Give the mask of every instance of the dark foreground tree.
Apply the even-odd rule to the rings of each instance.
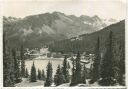
[[[56,73],[54,77],[54,82],[56,86],[57,86],[64,83],[65,79],[61,69],[59,64],[58,67],[56,71]]]
[[[113,57],[117,60],[115,60],[114,70],[115,74],[115,79],[117,80],[116,84],[117,83],[124,86],[125,84],[125,76],[124,78],[125,72],[125,52],[124,43],[123,42],[121,43],[116,43],[116,47],[117,47],[116,51],[116,55]]]
[[[125,86],[125,44],[122,43],[120,46],[120,54],[119,67],[119,78],[117,80],[119,84]]]
[[[11,66],[15,63],[11,60],[13,59],[12,56],[10,49],[8,45],[9,44],[7,38],[6,39],[6,34],[4,31],[3,38],[3,86],[6,87],[13,87],[14,85],[14,68],[13,70],[14,66]]]
[[[3,74],[4,78],[4,86],[7,87],[13,87],[15,83],[14,78],[14,63],[11,53],[12,52],[8,50],[8,51],[5,56],[4,58],[4,62],[5,62],[7,62],[3,64],[4,66],[4,76]],[[5,60],[6,60],[7,61],[5,61]]]
[[[40,81],[42,77],[41,75],[41,72],[38,68],[38,75],[37,76]]]
[[[109,86],[114,84],[114,79],[113,81],[114,77],[114,67],[113,66],[114,64],[113,59],[114,61],[113,56],[113,37],[112,39],[113,34],[114,33],[110,32],[109,37],[106,43],[107,43],[106,46],[106,51],[103,59],[101,65],[101,69],[100,67],[101,71],[100,75],[102,79],[103,80],[100,80],[99,84],[100,82],[100,84],[105,86]]]
[[[47,73],[46,77],[45,86],[48,86],[46,87],[51,86],[51,85],[53,81],[52,76],[52,72],[53,68],[52,70],[52,64],[50,62],[50,60],[47,66]]]
[[[28,69],[26,67],[25,74],[25,78],[28,78],[29,76]]]
[[[69,67],[66,56],[65,57],[63,63],[62,72],[65,80],[63,81],[64,83],[68,83],[70,79],[69,76]]]
[[[33,61],[33,64],[31,68],[31,73],[30,78],[30,82],[36,82],[36,76],[37,78],[36,73],[36,69]]]
[[[68,61],[67,65],[68,63],[68,69],[70,69],[70,65]]]
[[[86,69],[85,65],[84,65],[82,73],[82,83],[86,84],[87,73],[87,69]]]
[[[72,86],[76,84],[76,82],[75,79],[76,81],[75,77],[76,79],[75,72],[76,67],[75,64],[75,60],[73,58],[72,63],[73,66],[72,71],[71,82],[70,86]]]
[[[94,83],[95,82],[99,79],[100,75],[100,69],[99,71],[100,67],[100,58],[101,60],[100,55],[100,45],[99,47],[100,41],[98,36],[97,43],[96,44],[94,53],[95,55],[93,66],[93,68],[91,72],[91,79],[90,83]]]
[[[44,70],[42,70],[42,75],[41,73],[42,77],[42,80],[46,81],[45,80],[46,78]]]
[[[16,50],[14,48],[12,51],[12,56],[14,60],[14,79],[15,83],[17,83],[21,82],[21,77],[20,74],[21,76],[20,72],[20,68],[19,61],[16,55]]]
[[[81,79],[81,69],[82,69],[80,61],[81,60],[80,55],[80,53],[78,52],[76,60],[76,68],[75,72],[76,76],[76,82],[77,84],[82,82]]]
[[[20,55],[21,63],[21,76],[24,77],[25,77],[25,66],[24,53],[24,48],[22,44],[20,51]]]
[[[79,51],[76,58],[74,62],[73,60],[73,64],[72,75],[71,84],[70,85],[72,86],[77,84],[82,83],[82,78],[81,73],[82,73],[81,69],[82,69],[80,61],[81,60],[80,55]]]

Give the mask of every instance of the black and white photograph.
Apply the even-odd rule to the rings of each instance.
[[[126,87],[126,82],[125,51],[125,32],[126,4],[126,0],[6,0],[2,2],[3,4],[3,38],[2,42],[3,46],[3,83],[3,87],[58,87],[106,87]],[[127,89],[125,88],[118,88],[121,89]]]

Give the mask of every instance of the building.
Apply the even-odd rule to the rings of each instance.
[[[49,57],[50,53],[51,52],[47,49],[49,48],[44,47],[40,49],[40,55],[43,57]]]

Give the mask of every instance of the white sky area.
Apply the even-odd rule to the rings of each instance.
[[[52,13],[52,12],[56,11],[64,13],[68,15],[77,15],[75,16],[85,15],[92,16],[97,15],[102,18],[105,19],[113,18],[114,19],[120,20],[125,18],[126,14],[126,0],[45,0],[47,1],[41,0],[4,0],[3,3],[3,15],[6,16],[20,17],[22,18],[26,16],[40,14],[48,12]]]

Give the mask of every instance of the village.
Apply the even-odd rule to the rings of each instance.
[[[30,59],[34,59],[32,58],[37,59],[50,58],[63,58],[64,56],[71,57],[75,58],[77,54],[72,54],[74,53],[70,52],[66,54],[64,54],[60,52],[50,52],[48,47],[44,46],[45,47],[41,47],[39,50],[39,48],[35,48],[30,50],[31,49],[27,48],[26,47],[24,55],[28,57]],[[81,55],[81,58],[82,60],[86,60],[93,59],[94,55],[95,54],[88,54],[85,52],[84,51]]]
[[[43,46],[43,47],[39,49],[40,48],[36,48],[29,50],[31,49],[27,48],[26,47],[24,55],[27,56],[25,57],[31,59],[29,60],[36,59],[40,59],[53,58],[53,59],[56,58],[64,58],[65,56],[69,57],[67,58],[72,60],[73,57],[75,59],[77,54],[73,54],[72,52],[65,54],[67,53],[63,54],[60,52],[50,52],[48,47],[47,46]],[[88,54],[85,52],[84,51],[81,55],[81,59],[83,63],[86,62],[84,63],[88,63],[88,61],[93,61],[94,57],[94,54]]]

